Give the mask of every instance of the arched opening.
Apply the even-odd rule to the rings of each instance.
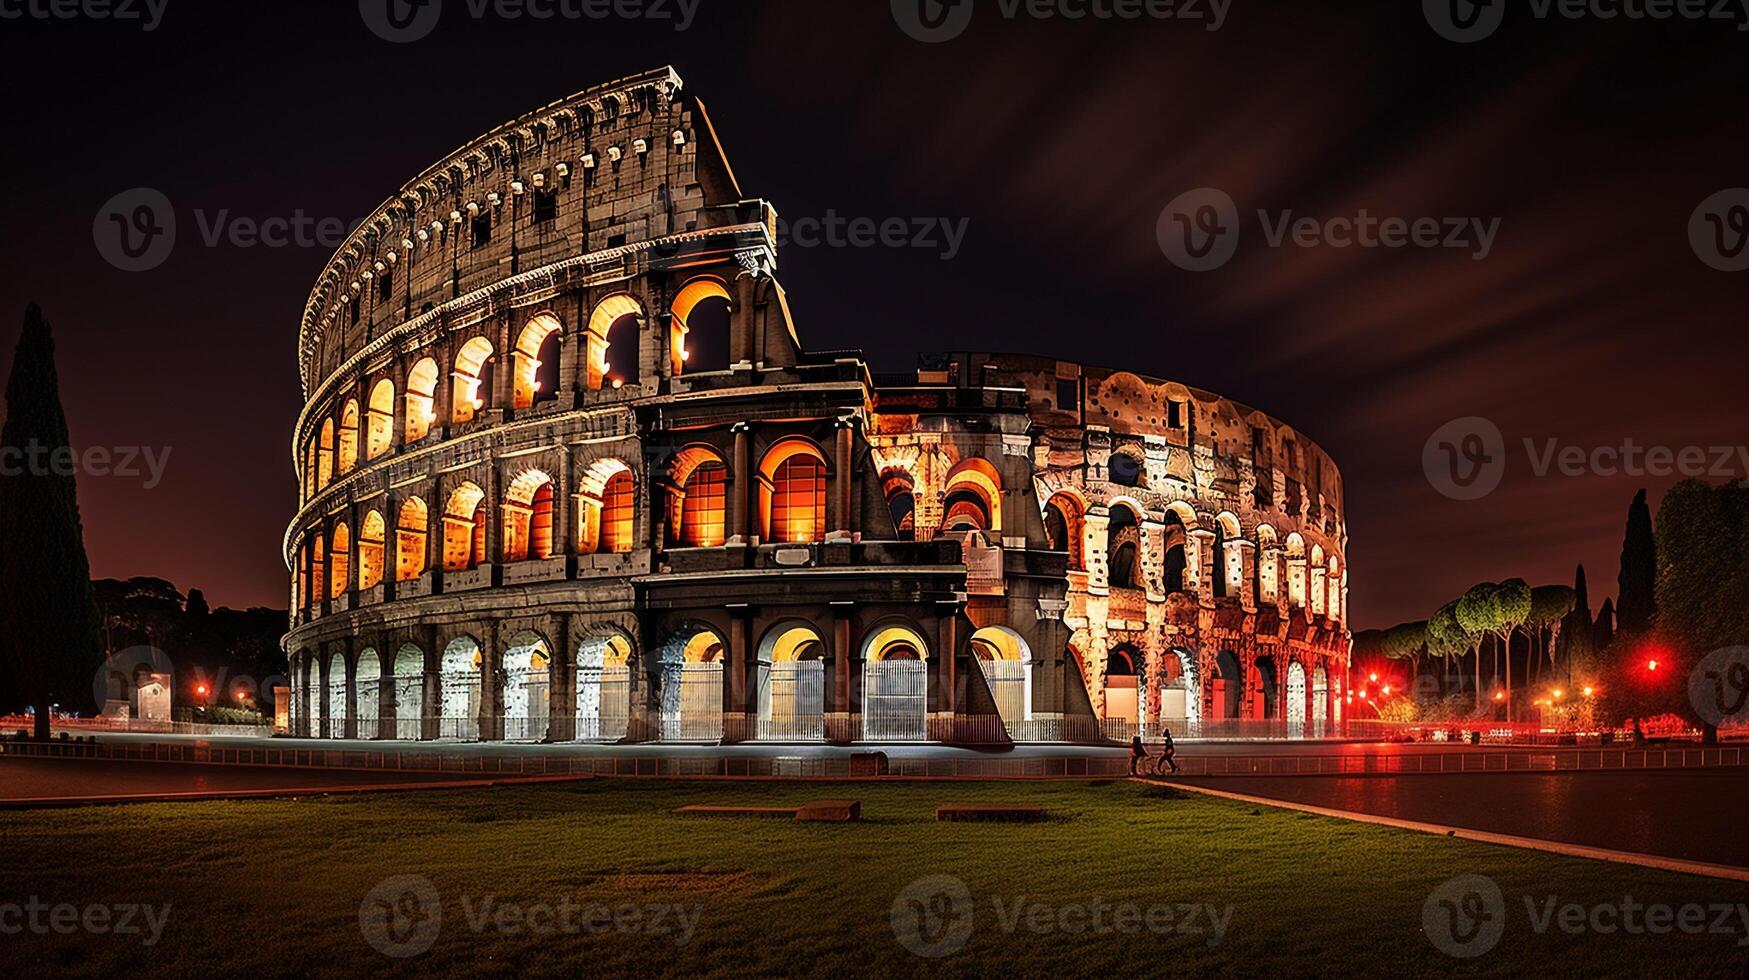
[[[758,715],[757,738],[764,740],[789,741],[820,741],[824,739],[825,676],[824,671],[825,644],[818,631],[808,624],[791,623],[775,626],[768,630],[759,647],[756,701]]]
[[[1144,463],[1140,457],[1129,452],[1121,451],[1110,454],[1108,465],[1110,482],[1120,486],[1133,488],[1142,486],[1144,482]]]
[[[992,464],[980,458],[970,458],[962,461],[951,469],[944,484],[943,517],[942,530],[948,532],[981,531],[1001,532],[1001,505],[1002,485],[1000,475]]]
[[[1244,679],[1239,659],[1232,650],[1222,650],[1216,660],[1217,675],[1213,684],[1213,704],[1216,714],[1216,720],[1235,720],[1241,718],[1244,689]]]
[[[593,310],[585,333],[588,347],[584,370],[584,382],[588,390],[616,390],[628,384],[636,384],[640,379],[639,340],[643,318],[643,306],[630,294],[618,293],[604,298]]]
[[[357,711],[355,734],[358,739],[371,740],[378,738],[382,687],[382,665],[376,649],[367,647],[359,654],[355,674],[355,696]]]
[[[480,737],[480,709],[483,656],[479,643],[471,637],[463,636],[452,640],[444,650],[440,663],[440,695],[438,737],[476,742]]]
[[[713,449],[695,446],[682,450],[674,463],[673,478],[682,491],[673,500],[673,513],[670,520],[671,544],[692,547],[719,547],[725,542],[727,467]]]
[[[478,413],[489,408],[492,390],[491,373],[495,351],[491,342],[483,337],[475,337],[462,346],[456,357],[453,379],[451,424],[462,424],[472,421]]]
[[[1326,611],[1327,585],[1326,586],[1327,571],[1324,552],[1321,546],[1313,545],[1308,571],[1310,581],[1309,598],[1312,615],[1323,616]]]
[[[560,396],[562,325],[557,317],[549,313],[542,313],[532,318],[524,327],[516,344],[514,378],[513,407],[521,411],[556,400]]]
[[[724,282],[711,277],[701,277],[688,282],[676,297],[671,309],[670,343],[672,372],[676,377],[701,372],[724,371],[730,367],[730,331],[732,300]]]
[[[522,631],[510,637],[503,664],[502,716],[504,720],[504,738],[508,741],[544,741],[548,734],[550,715],[550,686],[551,652],[544,638],[530,631]]]
[[[1277,605],[1280,595],[1278,538],[1273,528],[1266,524],[1257,527],[1256,597],[1259,605],[1272,606]]]
[[[1200,714],[1200,689],[1196,655],[1191,651],[1179,648],[1170,651],[1162,660],[1162,668],[1159,715],[1162,726],[1178,735],[1195,735],[1199,732]]]
[[[371,391],[366,424],[365,451],[367,459],[373,460],[382,456],[392,448],[394,425],[394,415],[396,391],[393,381],[386,378],[377,382]]]
[[[354,400],[349,400],[343,405],[338,440],[338,473],[342,475],[349,473],[356,468],[359,457],[360,429],[360,412],[358,403]]]
[[[579,649],[575,682],[576,712],[576,738],[580,741],[619,741],[626,736],[629,724],[631,643],[625,636],[616,632],[603,637],[583,641]]]
[[[760,506],[762,539],[782,543],[800,543],[823,541],[825,536],[827,468],[823,453],[810,441],[792,438],[780,441],[767,452],[760,466]]]
[[[1297,533],[1289,533],[1286,544],[1286,551],[1288,562],[1288,596],[1290,606],[1295,609],[1304,609],[1306,602],[1307,576],[1304,539]]]
[[[436,388],[439,377],[438,363],[432,358],[426,357],[417,362],[408,374],[406,398],[406,414],[404,442],[409,445],[425,439],[436,419]]]
[[[1328,559],[1326,570],[1326,587],[1328,591],[1325,607],[1327,617],[1333,621],[1339,621],[1343,619],[1340,566],[1338,560],[1333,556]]]
[[[998,712],[1011,739],[1020,739],[1025,733],[1023,724],[1032,718],[1032,659],[1029,648],[1022,637],[1012,629],[1000,626],[991,626],[976,630],[971,639],[971,649],[997,706]]]
[[[1320,665],[1313,670],[1312,685],[1312,737],[1323,738],[1332,730],[1329,725],[1331,718],[1331,695],[1328,674],[1324,666]]]
[[[1304,667],[1297,660],[1289,663],[1287,675],[1286,708],[1287,737],[1292,738],[1304,738],[1307,733],[1306,729],[1308,698],[1307,679]]]
[[[1186,591],[1185,583],[1187,531],[1180,515],[1175,510],[1167,509],[1164,518],[1163,533],[1164,559],[1163,564],[1164,590],[1167,595]]]
[[[383,581],[384,567],[386,526],[381,513],[373,510],[368,513],[362,524],[358,544],[359,568],[359,589],[372,590]]]
[[[317,655],[312,655],[305,666],[305,688],[307,711],[307,723],[304,733],[310,738],[320,738],[324,736],[323,725],[324,706],[327,701],[327,691],[321,684],[321,671]]]
[[[329,596],[326,588],[327,576],[325,541],[318,528],[313,535],[310,543],[311,597],[313,602],[325,601]]]
[[[1214,596],[1237,598],[1241,596],[1243,580],[1243,540],[1240,522],[1234,514],[1224,512],[1216,517],[1216,536],[1214,546],[1214,556],[1216,563],[1214,587]]]
[[[548,559],[554,555],[554,485],[551,477],[539,470],[529,470],[520,475],[509,487],[503,507],[503,560],[507,563]]]
[[[909,473],[896,469],[882,472],[883,491],[894,523],[897,540],[915,540],[916,499],[913,479]]]
[[[1254,659],[1252,671],[1252,690],[1257,696],[1252,713],[1252,718],[1266,720],[1278,717],[1279,676],[1274,657],[1259,656]]]
[[[609,553],[630,553],[635,547],[636,490],[631,469],[620,459],[607,458],[595,461],[583,474],[577,494],[577,549],[580,554]]]
[[[1139,731],[1140,717],[1140,673],[1144,660],[1142,653],[1132,644],[1123,642],[1108,652],[1104,682],[1104,718],[1109,721],[1121,720],[1127,724],[1129,733]]]
[[[725,640],[712,629],[701,625],[683,626],[663,645],[660,656],[662,737],[664,741],[719,741],[723,734],[723,683]]]
[[[317,469],[318,474],[317,485],[318,490],[323,489],[330,485],[334,477],[335,443],[334,425],[332,418],[324,418],[318,442]]]
[[[318,457],[318,442],[317,438],[312,438],[306,446],[305,461],[303,475],[303,499],[306,503],[315,496],[318,489],[317,461]]]
[[[401,582],[418,579],[427,569],[428,507],[420,497],[410,497],[402,505],[397,524],[397,560],[396,581]]]
[[[862,647],[864,663],[862,701],[864,739],[872,741],[922,741],[928,738],[928,646],[920,634],[908,626],[897,625],[881,629],[869,636]]]
[[[342,522],[334,527],[329,550],[329,598],[337,600],[347,592],[350,586],[350,565],[351,543],[350,529]]]
[[[486,525],[484,506],[485,492],[473,483],[465,483],[453,492],[444,511],[443,559],[445,571],[453,572],[474,569],[485,563],[486,549],[485,543]]]
[[[1144,587],[1140,556],[1140,537],[1139,516],[1128,505],[1119,503],[1110,507],[1107,533],[1108,583],[1111,588],[1139,589]]]
[[[426,712],[424,697],[425,659],[423,651],[414,644],[404,644],[397,650],[394,666],[395,737],[400,740],[418,740],[424,737],[423,722]]]
[[[345,738],[348,715],[348,702],[347,665],[343,654],[337,652],[330,656],[328,678],[328,716],[329,722],[326,734],[328,738]]]
[[[1055,551],[1062,551],[1068,554],[1068,567],[1073,570],[1085,569],[1083,537],[1084,533],[1084,516],[1079,499],[1068,493],[1059,493],[1052,496],[1046,505],[1044,515],[1045,530],[1048,549]]]

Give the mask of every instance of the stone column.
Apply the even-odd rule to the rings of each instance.
[[[1241,540],[1228,545],[1239,554],[1240,573],[1240,587],[1239,596],[1243,610],[1253,613],[1257,608],[1256,581],[1256,544],[1248,540]]]
[[[1212,602],[1214,592],[1212,576],[1217,573],[1219,559],[1213,554],[1216,535],[1213,531],[1201,528],[1186,532],[1186,590],[1197,596],[1200,603],[1207,604]]]
[[[733,482],[730,495],[727,536],[731,544],[749,544],[756,533],[751,529],[750,508],[752,473],[750,434],[751,427],[748,423],[743,422],[733,425],[734,441],[731,478]]]
[[[853,536],[853,497],[854,481],[852,471],[852,456],[855,420],[842,418],[837,420],[831,503],[827,540],[850,540]]]

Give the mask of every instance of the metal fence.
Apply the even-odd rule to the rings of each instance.
[[[715,742],[723,738],[723,663],[705,663],[663,664],[662,707],[662,739],[674,742],[698,741]]]
[[[825,737],[825,686],[824,663],[818,659],[760,664],[757,698],[758,714],[756,738],[769,741],[822,741]]]
[[[975,658],[994,700],[999,714],[1008,729],[1008,735],[1012,737],[1026,719],[1027,703],[1027,663],[1017,660],[987,660]]]
[[[446,673],[440,676],[440,706],[437,729],[439,738],[475,741],[480,740],[480,674],[470,671],[465,673]]]
[[[504,719],[503,738],[507,741],[540,741],[546,738],[549,727],[550,705],[550,683],[548,670],[510,670],[505,675],[502,710]]]
[[[417,740],[423,737],[424,697],[424,679],[422,675],[394,677],[395,725],[395,738],[403,740]]]
[[[579,666],[577,670],[576,737],[577,741],[618,741],[628,733],[630,694],[630,668],[624,665],[615,667],[593,667]]]
[[[927,703],[927,664],[922,661],[885,660],[867,662],[864,667],[863,710],[862,716],[863,738],[870,741],[923,741],[929,739]]]

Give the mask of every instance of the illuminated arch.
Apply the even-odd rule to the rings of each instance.
[[[1218,596],[1237,597],[1241,594],[1243,580],[1243,538],[1240,520],[1231,512],[1222,512],[1216,516],[1217,538],[1214,558],[1218,564],[1216,568],[1216,583],[1221,587],[1214,593]]]
[[[1290,606],[1294,608],[1305,608],[1307,600],[1308,574],[1304,539],[1297,533],[1290,533],[1286,541],[1286,553],[1288,557],[1288,594]]]
[[[486,533],[485,492],[470,481],[458,487],[451,495],[444,509],[443,566],[445,571],[462,571],[475,568],[485,562],[485,537]]]
[[[509,637],[502,663],[504,678],[500,710],[504,723],[504,738],[508,741],[541,741],[547,737],[550,718],[550,686],[551,650],[545,638],[536,632],[524,630]]]
[[[343,404],[338,437],[337,473],[341,475],[349,473],[356,468],[359,457],[360,425],[360,412],[358,402],[350,399]]]
[[[406,740],[417,740],[424,737],[425,699],[425,656],[423,650],[415,644],[407,643],[398,648],[393,665],[395,708],[395,738]]]
[[[378,381],[371,391],[366,425],[365,448],[366,458],[374,460],[388,452],[392,447],[393,442],[396,389],[393,380],[385,378]]]
[[[584,639],[578,650],[574,684],[576,727],[575,738],[580,741],[615,741],[625,737],[629,721],[631,641],[619,630]]]
[[[490,340],[477,336],[466,342],[457,353],[453,374],[453,393],[451,421],[454,425],[472,421],[478,412],[490,407],[491,389],[491,370],[495,350]]]
[[[1084,506],[1080,496],[1069,491],[1059,491],[1048,499],[1043,513],[1047,543],[1049,550],[1067,552],[1069,569],[1085,569],[1084,542]]]
[[[986,460],[974,457],[963,460],[950,470],[944,484],[944,514],[942,526],[944,531],[982,530],[1000,533],[1002,529],[1001,499],[1002,483],[1000,475],[994,466]]]
[[[1118,502],[1109,505],[1108,514],[1106,551],[1108,586],[1115,588],[1139,589],[1144,587],[1144,581],[1140,543],[1140,512],[1130,504]]]
[[[328,660],[328,738],[343,738],[348,714],[347,679],[347,667],[344,655],[337,650]]]
[[[383,578],[384,570],[385,535],[386,531],[384,518],[380,512],[372,510],[366,516],[361,525],[358,543],[359,585],[360,590],[370,590],[380,584]]]
[[[329,566],[328,575],[330,599],[338,599],[347,592],[350,585],[350,564],[351,538],[348,526],[344,523],[338,523],[333,529],[329,550]]]
[[[636,490],[632,470],[623,460],[605,457],[592,463],[581,477],[576,495],[576,519],[577,549],[580,554],[609,553],[628,553],[635,549]]]
[[[554,482],[551,476],[540,470],[531,469],[522,473],[507,488],[503,505],[503,557],[506,562],[548,559],[554,555]]]
[[[725,370],[729,367],[727,337],[706,337],[702,335],[703,322],[695,322],[695,314],[703,303],[716,299],[732,309],[733,299],[724,282],[714,277],[698,277],[685,284],[671,305],[670,354],[672,372],[677,377],[689,372]],[[696,326],[702,331],[699,337],[690,336]],[[727,323],[721,331],[726,333]]]
[[[436,389],[439,377],[439,368],[434,358],[426,357],[417,362],[408,374],[406,399],[405,443],[411,444],[426,438],[436,418]]]
[[[381,694],[383,686],[381,660],[375,648],[367,646],[358,656],[355,671],[355,682],[354,686],[356,706],[355,737],[366,740],[372,740],[378,737],[378,726],[381,708]]]
[[[891,625],[871,634],[863,643],[862,654],[865,661],[879,662],[889,660],[928,660],[930,649],[920,633],[908,626]]]
[[[327,600],[326,577],[327,572],[325,538],[318,527],[313,534],[310,541],[310,596],[315,603]]]
[[[821,542],[825,538],[827,473],[829,467],[824,453],[811,441],[797,436],[780,440],[768,450],[760,464],[760,523],[762,539],[782,543]]]
[[[416,580],[427,570],[428,507],[422,499],[416,496],[408,498],[403,504],[398,517],[396,534],[397,552],[396,582]]]
[[[636,342],[644,316],[644,306],[631,294],[617,293],[605,298],[597,304],[591,314],[586,332],[587,348],[584,369],[584,381],[588,390],[615,389],[638,380],[638,346]]]
[[[914,478],[909,472],[896,467],[883,470],[881,474],[883,494],[887,502],[895,526],[896,538],[900,540],[914,540],[916,525],[916,499]]]
[[[563,325],[557,316],[543,312],[530,319],[521,332],[515,348],[513,407],[519,410],[532,408],[537,404],[557,399],[560,387],[560,362]]]
[[[335,439],[333,419],[324,418],[319,438],[317,460],[317,490],[325,489],[332,481],[334,474]]]
[[[444,649],[440,659],[439,690],[439,737],[478,741],[480,734],[481,690],[484,660],[480,642],[466,635],[452,639]]]
[[[727,467],[721,455],[712,447],[695,445],[684,448],[677,454],[670,470],[673,481],[681,490],[671,498],[670,528],[674,544],[693,547],[719,547],[726,541],[726,517]]]

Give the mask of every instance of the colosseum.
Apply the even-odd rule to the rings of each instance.
[[[779,279],[775,208],[742,192],[702,103],[665,68],[597,87],[536,110],[466,144],[402,187],[363,222],[320,274],[303,315],[298,351],[306,402],[292,440],[302,504],[283,542],[292,582],[290,734],[313,738],[583,742],[936,742],[1087,741],[1170,728],[1175,734],[1317,736],[1341,722],[1350,638],[1342,486],[1332,460],[1294,428],[1248,407],[1185,385],[1038,356],[957,352],[921,356],[914,374],[874,375],[858,351],[805,349]]]

